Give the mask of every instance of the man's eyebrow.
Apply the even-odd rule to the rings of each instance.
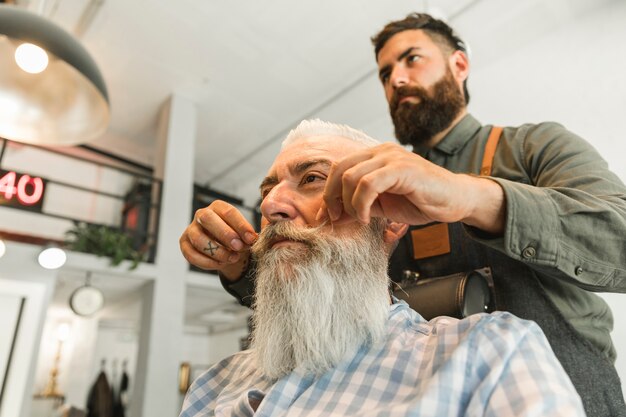
[[[321,165],[327,168],[333,165],[331,161],[327,159],[317,159],[313,160],[309,160],[298,163],[291,167],[290,168],[291,174],[295,176],[300,175],[308,169],[312,167],[317,165]],[[261,193],[266,187],[274,186],[279,183],[277,176],[271,175],[264,178],[259,187]]]
[[[421,49],[418,45],[417,47],[409,47],[396,58],[396,62],[400,61],[408,56],[413,51]],[[383,77],[382,76],[390,71],[392,66],[393,65],[389,64],[384,66],[379,70],[379,79]]]
[[[294,165],[290,170],[293,175],[297,175],[301,174],[308,169],[316,165],[321,165],[327,168],[331,166],[332,162],[327,159],[317,159],[315,160],[311,160],[300,162]]]
[[[262,193],[264,189],[269,186],[273,186],[279,183],[278,178],[274,175],[272,176],[268,176],[264,178],[259,187],[259,188]]]
[[[411,47],[406,50],[401,54],[398,56],[397,61],[400,61],[405,58],[414,51],[422,49],[418,46],[415,47]]]

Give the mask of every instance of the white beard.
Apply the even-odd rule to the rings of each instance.
[[[383,337],[390,303],[388,287],[387,259],[382,238],[384,221],[379,220],[347,237],[338,237],[322,232],[320,228],[297,228],[287,222],[267,226],[252,251],[257,258],[256,299],[254,306],[252,348],[259,368],[268,378],[277,379],[296,369],[319,375],[336,365],[348,354],[353,353],[363,344],[374,343]],[[281,236],[305,243],[302,245],[269,249],[271,238]]]

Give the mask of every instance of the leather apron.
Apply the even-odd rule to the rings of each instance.
[[[450,253],[415,260],[414,256],[411,230],[424,227],[411,227],[394,252],[390,261],[390,278],[399,283],[407,271],[417,272],[423,278],[443,276],[487,267],[491,268],[494,288],[495,306],[497,310],[510,312],[521,318],[535,321],[543,330],[556,356],[569,376],[581,398],[587,415],[591,417],[610,416],[626,417],[626,410],[619,377],[613,364],[594,346],[574,329],[547,295],[538,276],[530,267],[476,241],[470,237],[462,223],[449,224]],[[490,138],[486,147],[485,154],[491,153],[492,160],[500,131],[496,133],[495,146]],[[490,175],[491,165],[489,161],[481,170],[481,175]],[[491,142],[492,150],[488,150]]]

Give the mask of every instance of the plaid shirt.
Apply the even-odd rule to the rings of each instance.
[[[332,369],[317,377],[295,371],[276,381],[265,379],[257,369],[250,351],[240,352],[216,364],[193,383],[184,401],[181,417],[216,416],[431,416],[585,416],[579,396],[552,351],[540,328],[533,322],[522,320],[508,313],[500,312],[470,316],[462,321],[442,316],[428,322],[402,302],[391,305],[386,339],[349,355]],[[261,403],[254,412],[250,400]]]

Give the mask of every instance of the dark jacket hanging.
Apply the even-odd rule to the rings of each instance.
[[[101,371],[98,376],[89,393],[87,403],[87,417],[113,417],[113,393],[104,371]]]
[[[113,410],[112,417],[125,417],[125,405],[124,400],[128,390],[129,384],[129,377],[125,370],[123,371],[120,382],[119,390],[115,395]]]

